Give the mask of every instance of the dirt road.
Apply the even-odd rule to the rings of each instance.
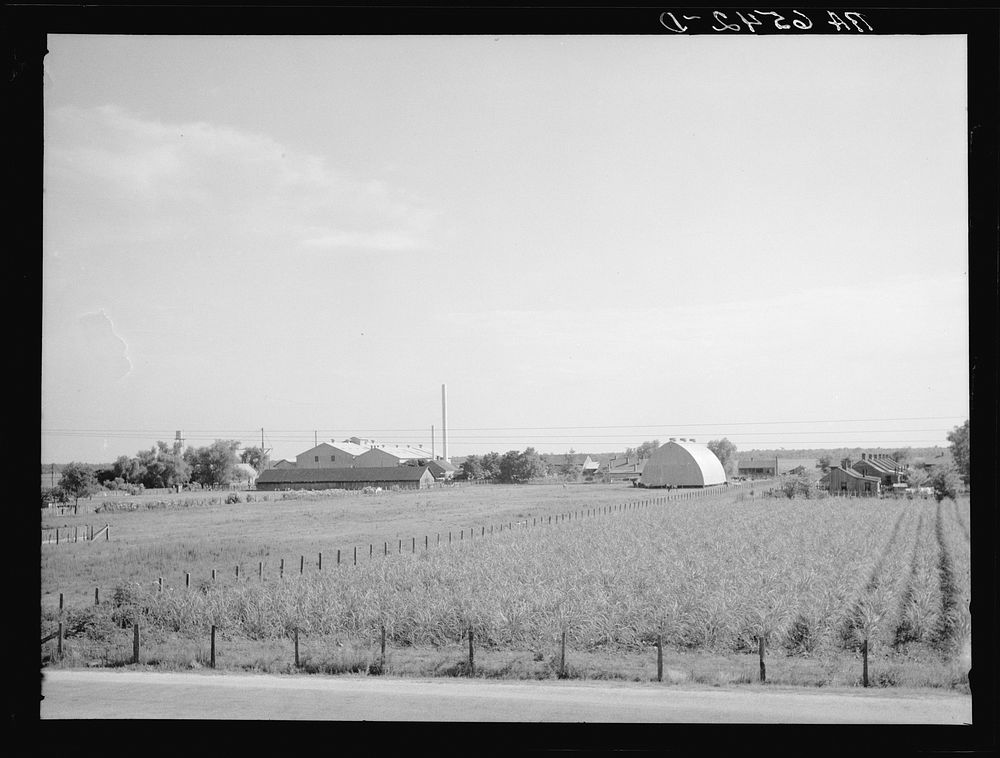
[[[445,721],[611,723],[615,722],[885,724],[971,724],[972,697],[955,693],[825,690],[798,688],[698,688],[639,683],[546,681],[490,681],[459,679],[415,679],[198,673],[166,673],[132,671],[46,670],[40,718],[44,719],[90,719],[94,718],[397,721]]]

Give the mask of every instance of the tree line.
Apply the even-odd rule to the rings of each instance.
[[[72,462],[62,467],[60,480],[56,487],[42,489],[42,503],[55,500],[65,502],[72,498],[76,501],[103,489],[128,492],[133,495],[146,489],[195,487],[204,488],[226,485],[233,481],[248,480],[268,466],[267,454],[258,447],[243,448],[238,440],[217,440],[210,445],[196,448],[190,446],[182,452],[175,446],[159,440],[148,449],[140,450],[133,456],[119,456],[111,466],[103,466]]]

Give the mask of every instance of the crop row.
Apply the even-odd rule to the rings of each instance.
[[[310,635],[331,635],[370,640],[384,628],[395,645],[433,645],[459,641],[471,627],[482,645],[506,648],[530,648],[565,632],[574,648],[642,647],[658,636],[675,647],[718,651],[751,649],[760,638],[802,653],[843,645],[857,599],[863,596],[874,572],[891,578],[904,551],[899,549],[916,519],[902,515],[907,501],[881,501],[876,508],[864,501],[772,500],[750,504],[721,498],[664,503],[623,513],[621,518],[580,520],[543,528],[508,531],[490,540],[464,541],[449,549],[397,554],[388,560],[364,562],[346,569],[287,576],[280,581],[247,581],[162,590],[148,584],[122,585],[102,612],[108,625],[125,626],[138,622],[153,633],[202,635],[213,625],[230,634],[257,639],[287,637],[297,628]],[[900,591],[888,580],[881,582],[882,593]]]

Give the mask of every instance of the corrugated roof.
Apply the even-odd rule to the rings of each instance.
[[[403,481],[418,481],[428,469],[420,466],[394,466],[388,467],[339,468],[281,469],[267,469],[257,479],[257,483],[284,483],[293,484],[297,482],[309,483],[324,482]]]
[[[874,477],[860,474],[860,473],[850,468],[846,469],[840,466],[832,467],[838,469],[844,472],[853,478],[865,480],[876,481],[881,481],[879,477]]]

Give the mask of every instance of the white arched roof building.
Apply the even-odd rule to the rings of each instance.
[[[668,442],[655,450],[645,464],[638,485],[645,487],[701,487],[720,484],[724,484],[727,480],[723,466],[714,453],[704,444],[699,444],[691,440],[681,440]]]

